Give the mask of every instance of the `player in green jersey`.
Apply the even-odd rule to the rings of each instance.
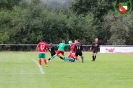
[[[66,46],[70,46],[70,44],[65,44],[65,41],[63,40],[61,41],[63,42],[58,45],[58,51],[57,49],[56,54],[51,58],[53,59],[60,54],[64,55],[63,56],[63,59],[66,63],[66,58],[64,54],[64,50]]]

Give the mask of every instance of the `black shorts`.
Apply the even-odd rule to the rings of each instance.
[[[78,56],[82,56],[82,52],[76,52],[75,55]]]
[[[57,53],[53,52],[49,52],[51,53],[51,57],[55,55]]]
[[[94,49],[93,52],[94,53],[98,53],[98,50]]]

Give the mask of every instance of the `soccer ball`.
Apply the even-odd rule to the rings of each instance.
[[[69,44],[72,44],[72,41],[69,41]]]

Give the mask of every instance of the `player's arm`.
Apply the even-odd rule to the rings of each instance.
[[[53,50],[56,52],[55,46],[54,48],[53,46]]]
[[[46,52],[49,51],[48,46],[50,45],[48,44],[45,45]]]
[[[75,52],[77,49],[76,44],[74,47]]]
[[[65,44],[65,46],[70,46],[70,44]]]
[[[101,42],[100,44],[99,42],[99,49],[102,45]]]
[[[92,50],[93,44],[92,44],[90,48],[90,50]]]
[[[36,52],[39,48],[39,43],[36,47],[36,51],[35,49]]]
[[[100,44],[99,42],[99,49],[102,45],[101,42]]]
[[[83,46],[81,44],[81,52],[83,50]]]

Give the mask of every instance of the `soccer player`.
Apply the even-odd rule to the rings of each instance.
[[[82,64],[84,62],[84,58],[82,54],[83,46],[82,45],[79,41],[78,39],[77,42],[75,46],[75,51],[76,59],[79,55],[80,56],[82,60]]]
[[[70,53],[75,53],[75,46],[76,42],[72,43],[70,45]],[[75,41],[76,41],[76,40],[75,39]]]
[[[61,41],[63,42],[58,45],[58,51],[57,49],[56,54],[51,58],[53,59],[60,54],[64,55],[63,56],[63,59],[66,63],[66,58],[64,54],[64,50],[66,46],[70,46],[70,44],[65,44],[65,41],[63,40]]]
[[[70,45],[70,54],[68,55],[74,54],[75,56],[75,46],[78,42],[76,39],[73,44],[72,42]],[[75,58],[75,60],[78,60],[78,58]]]
[[[46,54],[45,54],[47,49],[47,45],[44,41],[44,39],[42,39],[42,41],[38,43],[38,46],[37,44],[36,51],[37,49],[39,53],[38,56],[39,59],[38,62],[40,66],[42,65],[42,61],[41,58],[45,59],[44,60],[44,63],[46,67],[47,65]]]
[[[74,62],[75,62],[76,57],[75,54],[76,53],[70,53],[67,59],[67,61]]]
[[[95,38],[95,40],[91,47],[90,46],[90,50],[92,50],[92,61],[95,61],[96,60],[96,56],[101,45],[98,41],[98,38]]]
[[[53,44],[51,42],[48,47],[48,49],[51,54],[51,58],[48,59],[48,61],[50,61],[52,57],[56,54],[55,47],[51,45]],[[63,57],[62,57],[58,55],[59,58],[63,60]]]

